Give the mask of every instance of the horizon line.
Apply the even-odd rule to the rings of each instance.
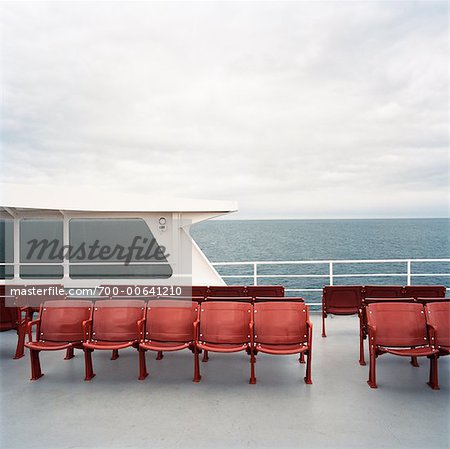
[[[318,220],[428,220],[443,219],[450,220],[450,216],[444,217],[349,217],[315,218],[251,218],[227,218],[223,216],[219,216],[221,217],[213,218],[206,221],[277,221],[281,220],[290,221],[298,221],[305,220],[303,221]]]

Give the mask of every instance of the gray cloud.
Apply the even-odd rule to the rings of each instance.
[[[168,195],[238,200],[242,217],[337,217],[448,216],[448,59],[449,31],[447,2],[400,2],[157,2],[2,3],[2,17],[2,181],[20,183],[95,184],[131,192],[162,191]]]

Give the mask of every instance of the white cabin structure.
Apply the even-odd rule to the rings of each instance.
[[[190,228],[193,224],[236,211],[238,206],[235,202],[168,198],[161,195],[126,194],[86,187],[69,189],[46,186],[2,184],[0,188],[0,216],[2,228],[1,245],[3,252],[0,263],[3,273],[0,283],[14,285],[30,283],[37,284],[59,283],[67,287],[90,287],[102,284],[123,285],[225,285],[223,280],[190,235]],[[127,264],[121,258],[133,242],[133,238],[137,240]],[[88,249],[94,245],[98,241],[97,253],[89,253]]]

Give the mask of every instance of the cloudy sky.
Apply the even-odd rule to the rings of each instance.
[[[239,218],[433,217],[449,215],[448,53],[449,49],[449,9],[447,1],[255,2],[33,2],[1,3],[2,167],[0,181],[10,183],[93,185],[106,189],[177,196],[235,200],[239,202]]]

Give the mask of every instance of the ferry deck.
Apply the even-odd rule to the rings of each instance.
[[[415,368],[405,358],[386,355],[377,362],[378,389],[374,390],[367,386],[368,368],[358,364],[358,318],[353,316],[328,319],[328,338],[320,337],[320,316],[313,313],[314,337],[312,385],[306,385],[303,380],[305,365],[299,364],[297,356],[258,355],[256,366],[257,385],[249,385],[249,363],[247,354],[211,354],[208,362],[201,364],[202,380],[198,384],[192,382],[193,363],[190,351],[167,353],[160,362],[148,354],[147,362],[150,375],[143,381],[137,380],[138,359],[135,349],[121,351],[119,359],[112,361],[106,351],[96,352],[94,362],[97,375],[91,382],[85,382],[82,351],[75,351],[75,358],[65,361],[61,352],[42,354],[41,359],[45,376],[38,381],[31,382],[28,355],[20,360],[12,360],[17,339],[14,330],[1,334],[2,424],[1,447],[8,448],[193,448],[363,448],[449,448],[450,356],[439,359],[440,390],[434,391],[427,386],[428,360],[420,360],[420,368]]]
[[[211,353],[208,363],[200,363],[202,378],[198,384],[193,382],[193,356],[188,350],[164,354],[163,360],[155,360],[155,354],[147,354],[148,378],[138,381],[138,356],[135,349],[121,350],[118,360],[112,360],[110,351],[96,351],[94,358],[96,378],[85,383],[83,352],[76,349],[74,359],[64,360],[62,351],[40,353],[44,376],[37,381],[30,382],[29,350],[20,360],[13,360],[17,339],[15,329],[0,333],[1,409],[1,447],[9,449],[118,448],[259,448],[437,448],[449,448],[450,398],[450,357],[439,357],[439,391],[427,387],[429,363],[426,358],[419,358],[420,367],[413,367],[405,357],[382,356],[377,362],[378,390],[367,386],[368,367],[358,364],[358,316],[328,317],[327,322],[327,338],[321,338],[321,318],[319,313],[311,313],[313,330],[312,386],[304,383],[305,365],[298,362],[298,355],[278,356],[259,354],[256,363],[256,385],[249,385],[250,365],[246,352],[231,354]],[[88,200],[72,199],[70,204],[58,203],[57,199],[41,195],[45,203],[38,206],[31,202],[29,192],[23,192],[20,199],[2,198],[2,217],[14,222],[14,256],[11,260],[10,284],[23,285],[20,255],[20,219],[63,220],[63,241],[68,243],[71,220],[142,217],[156,237],[169,245],[187,242],[192,254],[193,283],[201,285],[225,285],[224,281],[180,225],[183,214],[192,223],[235,210],[236,205],[180,202],[163,209],[163,200],[151,210],[138,210],[136,204],[143,204],[141,199],[123,200],[124,207],[118,211],[112,207],[120,202],[118,197],[107,203],[85,205]],[[64,285],[96,285],[99,279],[71,279],[71,260],[42,265],[60,265]],[[173,227],[177,232],[161,232],[161,214],[165,216],[164,226]],[[49,283],[48,279],[37,279],[37,283]],[[172,266],[180,267],[179,259]],[[63,193],[61,198],[73,198]]]

